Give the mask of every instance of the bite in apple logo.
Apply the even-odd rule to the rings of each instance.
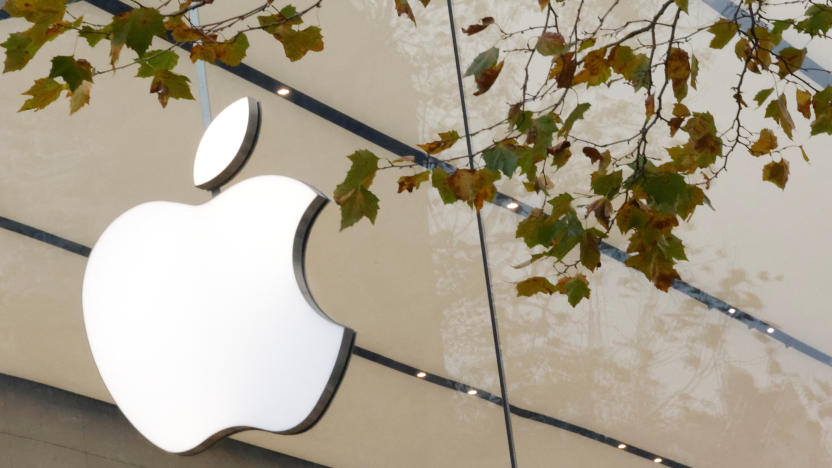
[[[85,273],[82,294],[85,326],[95,362],[112,397],[130,422],[150,441],[166,451],[186,454],[199,452],[221,437],[250,428],[285,434],[301,432],[311,427],[323,414],[342,379],[354,341],[355,332],[329,319],[313,301],[304,277],[304,251],[310,227],[327,200],[313,188],[294,179],[268,175],[244,180],[199,207],[164,201],[144,203],[123,213],[106,229],[93,248]],[[241,168],[255,144],[259,126],[259,103],[246,97],[230,105],[211,123],[200,143],[194,167],[194,184],[210,190],[219,187]]]

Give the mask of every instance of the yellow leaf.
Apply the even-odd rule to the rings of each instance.
[[[758,141],[753,144],[750,148],[751,155],[758,157],[766,154],[770,154],[772,150],[776,149],[778,144],[777,139],[772,130],[766,128],[761,131]]]

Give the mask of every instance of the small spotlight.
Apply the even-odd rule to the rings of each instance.
[[[512,201],[508,203],[507,202],[506,208],[510,209],[511,210],[516,210],[518,207],[519,209],[519,204],[517,202],[513,201]]]
[[[623,443],[619,443],[617,447],[620,449],[626,449],[627,447],[627,445]]]
[[[281,96],[287,96],[289,93],[290,95],[290,90],[288,88],[282,87],[281,88],[277,90],[277,94]]]
[[[662,458],[658,457],[657,457],[653,459],[654,463],[660,463],[664,460]]]
[[[475,395],[477,394],[477,390],[473,389],[471,389],[466,392],[470,395]]]
[[[766,331],[770,334],[774,332],[776,330],[772,327],[768,327]]]
[[[416,374],[416,376],[419,378],[425,378],[427,374],[425,372],[421,371]]]
[[[729,308],[728,311],[729,314],[734,314],[736,313],[736,309],[732,307],[733,308]]]

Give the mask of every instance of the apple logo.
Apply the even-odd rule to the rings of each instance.
[[[129,210],[112,222],[95,244],[86,266],[82,296],[85,326],[94,360],[110,394],[130,422],[152,443],[169,452],[187,454],[199,452],[226,435],[251,428],[284,434],[300,433],[314,425],[328,407],[345,371],[356,333],[330,319],[317,306],[306,283],[304,269],[305,245],[310,228],[327,199],[307,184],[285,177],[269,175],[245,179],[199,207],[163,201],[145,203]],[[214,119],[200,142],[194,166],[194,183],[201,188],[217,189],[243,166],[256,141],[260,119],[259,104],[249,97],[234,102]]]

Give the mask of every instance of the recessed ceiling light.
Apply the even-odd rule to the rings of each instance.
[[[425,372],[421,371],[416,374],[416,376],[419,378],[425,378],[427,374]]]
[[[281,88],[277,90],[277,94],[281,96],[287,96],[290,92],[290,90],[288,88],[282,87]]]
[[[734,314],[736,311],[736,309],[732,307],[728,309],[729,314]]]
[[[517,209],[519,206],[518,202],[512,201],[508,203],[507,202],[506,208],[513,210]]]
[[[627,445],[623,443],[621,443],[617,445],[619,449],[623,449],[627,448]]]
[[[477,390],[473,389],[471,389],[466,392],[470,395],[475,395],[477,394]]]
[[[657,457],[653,459],[654,463],[661,463],[663,461],[662,458],[658,457]]]
[[[770,334],[774,332],[775,330],[774,328],[770,327],[765,330]]]

